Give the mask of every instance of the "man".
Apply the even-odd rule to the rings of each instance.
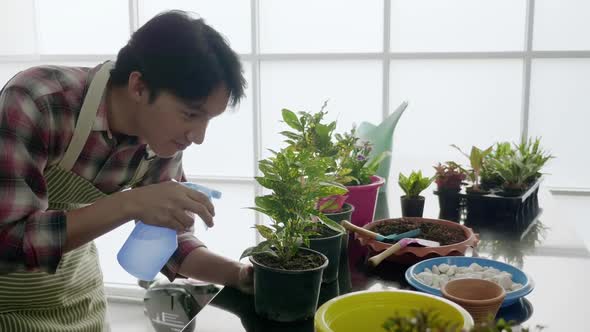
[[[235,104],[243,97],[245,84],[239,59],[219,34],[200,19],[193,19],[183,12],[173,11],[158,15],[139,29],[119,52],[116,63],[107,62],[94,68],[43,66],[21,72],[9,81],[0,94],[0,331],[102,331],[105,327],[105,302],[101,272],[93,240],[131,220],[140,220],[147,224],[172,228],[178,231],[178,248],[162,271],[170,280],[182,276],[232,286],[250,292],[252,280],[251,267],[211,253],[189,230],[194,222],[191,213],[197,214],[209,226],[213,225],[214,209],[207,197],[176,182],[184,180],[181,163],[182,151],[192,143],[202,144],[209,120],[224,112],[228,103]]]

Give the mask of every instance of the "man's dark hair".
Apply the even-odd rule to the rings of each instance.
[[[237,55],[229,46],[225,39],[215,30],[200,19],[191,18],[186,12],[175,10],[162,13],[154,17],[136,31],[131,37],[127,45],[119,51],[114,69],[111,72],[111,82],[115,85],[123,85],[127,84],[130,73],[136,70],[142,74],[142,79],[150,90],[150,103],[163,90],[168,92],[186,101],[199,101],[209,96],[212,90],[223,84],[227,88],[230,95],[230,104],[235,106],[244,95],[245,81],[241,64]]]

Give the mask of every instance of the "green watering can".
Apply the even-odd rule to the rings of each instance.
[[[377,155],[386,151],[392,152],[393,135],[394,130],[401,116],[407,107],[409,102],[404,101],[399,105],[395,111],[388,116],[377,126],[367,122],[362,122],[357,129],[357,135],[361,140],[368,141],[373,144],[373,149],[370,156]],[[391,164],[391,154],[382,161],[382,162],[377,172],[377,175],[387,180],[386,181],[385,185],[381,186],[380,191],[382,193],[386,192],[388,178]]]

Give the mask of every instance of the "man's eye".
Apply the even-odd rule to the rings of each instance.
[[[198,116],[198,114],[194,112],[184,112],[184,115],[188,118],[194,118]]]

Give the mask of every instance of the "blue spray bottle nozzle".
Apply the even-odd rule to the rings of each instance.
[[[189,182],[182,182],[182,184],[191,189],[199,191],[207,195],[211,198],[220,199],[222,194],[221,192],[201,185],[195,183]]]

